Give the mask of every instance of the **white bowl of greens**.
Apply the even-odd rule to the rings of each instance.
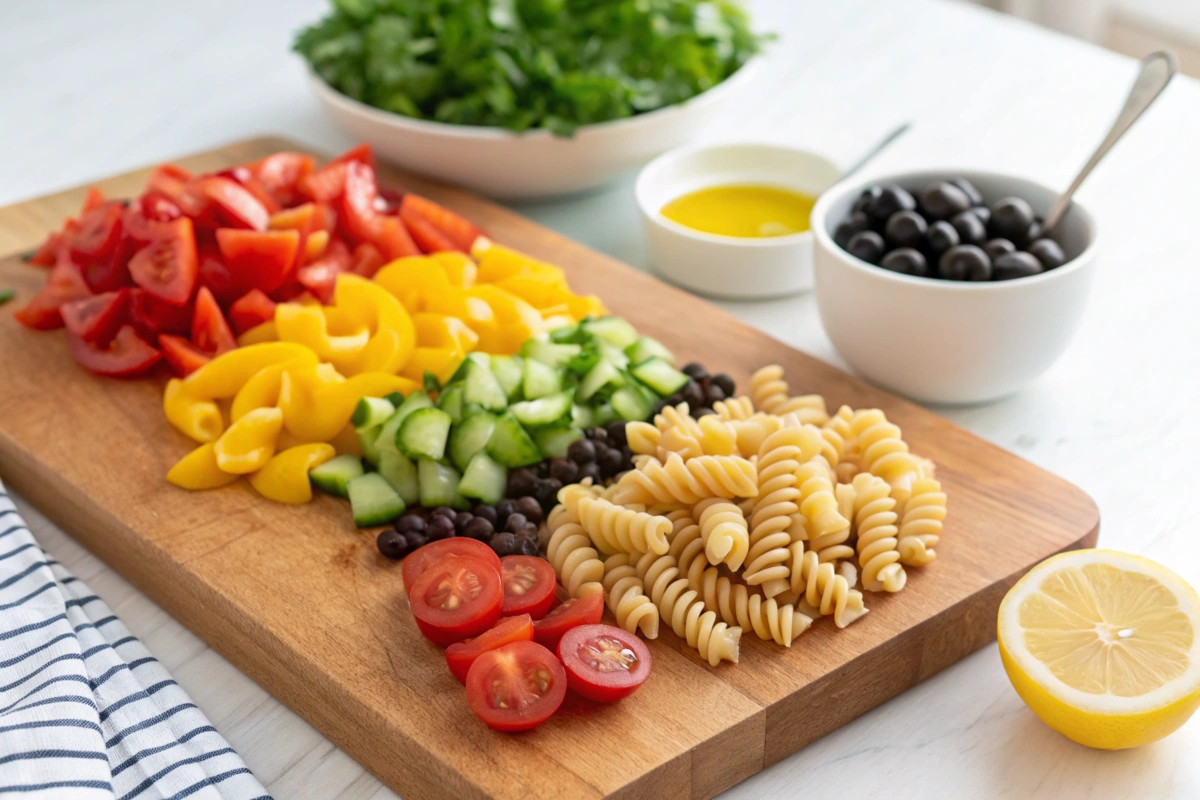
[[[600,186],[694,136],[752,76],[753,60],[765,39],[751,31],[746,15],[734,0],[612,0],[601,4],[542,0],[511,4],[472,0],[398,0],[384,11],[378,6],[337,3],[331,15],[298,34],[294,48],[308,61],[312,87],[331,116],[352,135],[371,144],[383,157],[410,170],[501,198],[526,199],[573,193]]]

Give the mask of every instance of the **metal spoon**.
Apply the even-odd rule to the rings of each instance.
[[[843,181],[858,171],[911,128],[912,123],[906,122],[899,125],[874,145],[853,164],[842,173],[838,180]]]
[[[1059,196],[1049,211],[1037,235],[1044,236],[1058,223],[1068,207],[1074,194],[1091,172],[1114,145],[1157,98],[1178,71],[1178,64],[1175,55],[1169,51],[1156,51],[1141,59],[1141,68],[1130,90],[1125,103],[1107,135],[1064,193]]]

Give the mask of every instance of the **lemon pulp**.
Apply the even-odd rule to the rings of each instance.
[[[723,185],[705,188],[682,195],[663,206],[661,212],[666,218],[691,229],[705,233],[742,238],[762,238],[789,235],[809,230],[811,210],[817,198],[795,191],[768,186],[750,185]]]

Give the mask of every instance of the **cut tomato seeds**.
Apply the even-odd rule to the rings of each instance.
[[[636,655],[632,650],[619,640],[608,637],[598,637],[579,646],[578,655],[589,665],[600,672],[607,672],[623,670],[628,671],[634,668],[638,660]]]

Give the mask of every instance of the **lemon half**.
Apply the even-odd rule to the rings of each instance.
[[[1175,573],[1148,559],[1115,551],[1091,549],[1066,552],[1050,558],[1035,567],[1010,590],[1001,604],[998,617],[998,638],[1001,657],[1011,683],[1032,711],[1054,730],[1083,745],[1103,749],[1124,749],[1154,742],[1181,727],[1200,704],[1200,595]]]

